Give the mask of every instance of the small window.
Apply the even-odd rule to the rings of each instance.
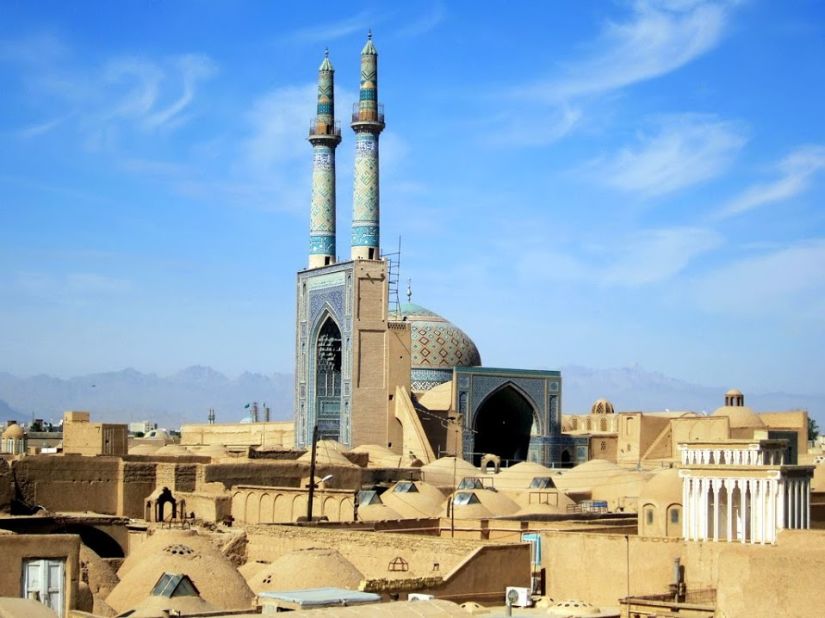
[[[392,492],[399,493],[418,493],[418,489],[415,484],[411,481],[402,481],[398,482]]]
[[[382,504],[381,499],[376,490],[361,490],[358,494],[358,504],[361,506],[366,506],[374,504]]]
[[[481,489],[483,488],[482,480],[477,477],[464,477],[460,482],[458,486],[458,490]]]
[[[652,525],[653,523],[654,515],[652,507],[645,510],[645,520],[647,525]]]
[[[680,520],[680,509],[678,508],[672,508],[670,514],[670,522],[673,524],[678,524]]]
[[[551,489],[556,487],[553,481],[550,477],[534,477],[531,482],[529,488],[532,489]]]
[[[606,441],[602,440],[600,443],[600,449],[602,452],[606,451],[607,447],[606,445]]]
[[[474,492],[456,492],[454,499],[454,504],[460,506],[472,504],[479,504],[480,502],[478,498]]]

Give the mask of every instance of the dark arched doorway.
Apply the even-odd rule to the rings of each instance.
[[[341,390],[341,355],[342,347],[340,330],[332,318],[328,317],[319,330],[316,346],[316,370],[315,381],[316,421],[318,425],[320,438],[338,440],[340,432]]]
[[[506,385],[488,397],[478,409],[475,420],[474,465],[479,465],[482,455],[488,453],[500,456],[508,465],[514,461],[523,461],[527,459],[531,433],[534,419],[534,408],[525,396],[512,385]]]
[[[102,558],[124,558],[124,553],[123,549],[115,539],[107,533],[99,529],[89,525],[79,524],[69,524],[62,527],[60,531],[69,534],[76,534],[80,536],[82,543],[91,549]]]

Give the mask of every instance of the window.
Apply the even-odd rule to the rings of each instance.
[[[646,525],[650,526],[651,525],[653,524],[654,516],[653,508],[652,507],[648,507],[645,511],[645,519]]]
[[[549,477],[534,477],[531,482],[529,488],[532,489],[550,489],[555,487],[553,480]]]
[[[402,481],[398,482],[392,492],[399,493],[417,493],[418,489],[413,482],[409,481]]]
[[[454,504],[460,506],[472,504],[476,504],[480,503],[479,499],[474,492],[456,492],[454,499]]]
[[[65,560],[55,559],[28,559],[23,562],[22,583],[22,597],[27,598],[32,598],[51,608],[59,617],[63,618],[65,566]]]
[[[680,509],[678,508],[672,508],[670,514],[670,522],[673,524],[678,524],[680,520]]]
[[[600,449],[602,452],[606,451],[607,447],[606,446],[606,441],[602,440],[600,443]]]
[[[464,477],[460,482],[457,488],[461,490],[474,489],[482,489],[483,487],[482,480],[477,477]]]

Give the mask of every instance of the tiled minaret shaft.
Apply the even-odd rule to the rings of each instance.
[[[319,69],[317,107],[317,114],[311,123],[308,140],[313,145],[313,166],[310,229],[309,268],[316,268],[334,263],[336,258],[336,194],[335,171],[335,150],[341,139],[340,127],[336,123],[334,117],[334,69],[328,57],[328,51]]]
[[[352,259],[376,259],[380,258],[379,239],[380,234],[379,215],[380,208],[379,189],[379,136],[385,125],[382,106],[378,102],[378,82],[377,77],[378,55],[370,33],[366,44],[361,52],[360,85],[359,101],[353,106],[352,123],[356,141],[351,255]]]

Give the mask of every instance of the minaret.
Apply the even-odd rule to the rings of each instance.
[[[370,31],[366,44],[361,53],[360,86],[359,101],[353,106],[352,127],[356,135],[351,256],[353,260],[358,259],[380,259],[379,242],[379,136],[385,125],[383,107],[378,102],[378,87],[377,76],[378,54],[372,42],[372,35]]]
[[[324,59],[319,68],[317,107],[317,114],[310,126],[308,139],[313,147],[313,166],[310,232],[309,269],[316,268],[334,263],[336,256],[335,238],[336,228],[335,149],[341,140],[340,126],[336,124],[334,117],[334,69],[325,50]]]

